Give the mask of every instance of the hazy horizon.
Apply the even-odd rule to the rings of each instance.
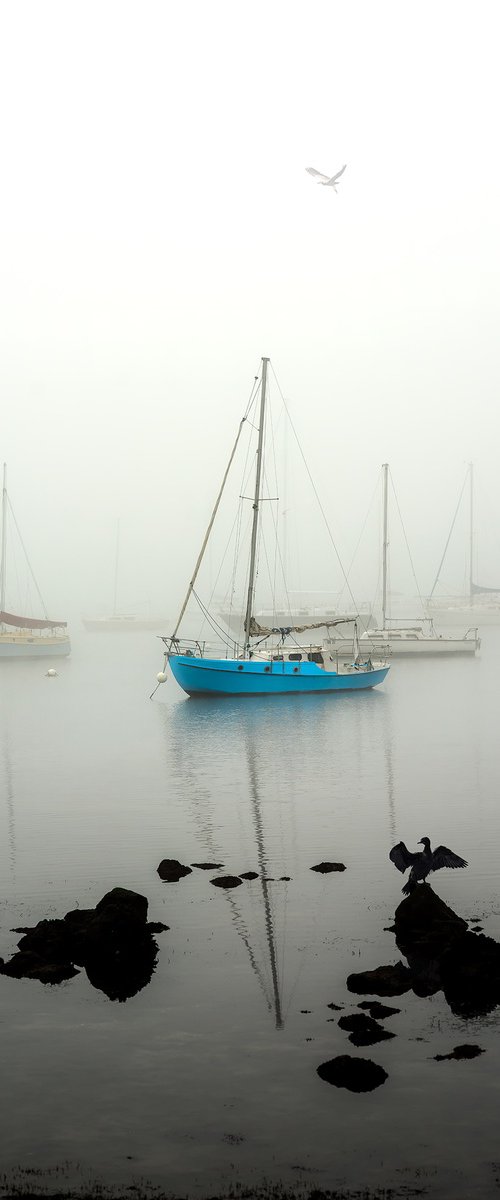
[[[116,526],[120,518],[120,604],[173,615],[182,599],[261,356],[270,355],[346,569],[357,544],[383,462],[390,464],[421,589],[431,588],[469,461],[475,465],[477,581],[491,587],[500,581],[497,395],[500,371],[497,349],[500,169],[495,149],[498,102],[496,6],[424,2],[416,11],[394,2],[294,5],[255,3],[250,14],[226,2],[177,8],[167,3],[27,4],[3,8],[1,19],[2,156],[4,165],[1,312],[3,411],[0,462],[7,461],[9,494],[50,615],[74,617],[112,606]],[[463,587],[468,535],[466,509],[456,526],[445,581],[453,591]],[[372,598],[379,549],[377,521],[357,569],[358,600]],[[309,546],[311,591],[340,587],[317,545],[317,559]],[[337,194],[316,184],[304,167],[333,172],[347,163]],[[397,577],[405,552],[394,529],[392,587],[409,590]]]

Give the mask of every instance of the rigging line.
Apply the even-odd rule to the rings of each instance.
[[[192,588],[192,594],[199,606],[207,622],[212,629],[214,633],[219,633],[228,650],[232,644],[237,643],[235,638],[230,640],[227,631],[219,624],[206,607],[196,592]]]
[[[414,582],[416,587],[419,600],[425,613],[425,603],[422,597],[419,586],[410,549],[402,516],[391,470],[389,468],[389,474],[392,486],[394,498],[399,516],[412,571]]]
[[[18,526],[14,511],[9,497],[7,495],[7,503],[14,522],[15,527],[20,541],[33,582],[39,598],[45,618],[48,619],[46,607],[37,582],[28,554]]]
[[[379,479],[377,479],[371,498],[361,531],[347,571],[348,578],[350,576],[366,527],[374,502],[375,497],[379,486]],[[339,594],[338,602],[340,603],[344,589],[342,588]]]
[[[293,422],[287,407],[286,402],[271,362],[271,368],[277,384],[290,424],[293,433],[308,476],[321,513],[333,548],[352,602],[355,608],[357,608],[356,602],[331,530],[326,515],[313,479]]]
[[[174,630],[173,637],[176,636],[188,603],[206,548],[220,503],[227,479],[236,451],[242,430],[255,399],[258,386],[259,376],[255,376],[245,413],[239,424],[238,431],[217,498],[202,545],[183,605]]]
[[[219,580],[228,552],[230,544],[234,535],[238,520],[238,512],[237,512],[232,525],[220,563],[209,600],[208,605],[210,607],[212,603]]]
[[[458,501],[453,518],[444,550],[435,579],[428,600],[432,599],[433,594],[439,580],[440,573],[444,562],[455,524],[460,507],[463,495],[469,476],[469,467],[467,470],[460,493]]]

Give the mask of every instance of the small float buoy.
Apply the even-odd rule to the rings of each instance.
[[[49,677],[54,677],[57,675],[57,671],[55,669],[51,668],[47,671],[46,675]]]
[[[159,684],[166,682],[167,676],[165,672],[161,671],[157,673],[156,677]]]

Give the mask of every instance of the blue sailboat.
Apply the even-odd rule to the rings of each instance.
[[[343,623],[345,619],[334,618],[303,626],[280,628],[262,628],[253,616],[257,562],[257,550],[262,494],[262,482],[268,358],[262,358],[257,452],[246,609],[244,625],[245,641],[243,648],[228,646],[225,654],[212,652],[202,641],[186,641],[179,638],[179,629],[194,587],[246,417],[241,421],[238,433],[187,593],[173,635],[162,638],[166,648],[165,661],[179,685],[190,696],[274,696],[294,694],[342,693],[371,688],[383,682],[390,667],[384,662],[372,662],[370,658],[362,659],[356,635],[354,643],[352,662],[339,662],[334,650],[326,645],[299,646],[295,640],[287,642],[292,635],[317,628],[326,628]],[[164,682],[167,674],[163,670],[158,676],[159,683]]]

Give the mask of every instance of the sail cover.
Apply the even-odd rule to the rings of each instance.
[[[35,629],[66,628],[68,622],[48,619],[39,619],[31,617],[24,617],[2,611],[0,611],[0,622],[5,624],[23,629]]]
[[[250,627],[248,632],[250,637],[264,637],[273,634],[277,634],[283,636],[292,633],[301,633],[305,631],[327,627],[334,626],[345,623],[351,623],[356,619],[354,615],[349,616],[325,618],[319,622],[275,628],[262,626],[252,616],[250,620]]]

